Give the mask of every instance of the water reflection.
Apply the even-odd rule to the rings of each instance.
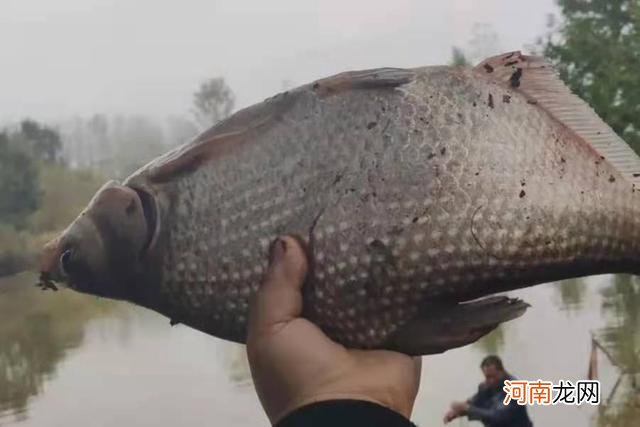
[[[562,280],[561,282],[557,283],[557,288],[561,304],[561,308],[567,311],[577,311],[581,309],[586,295],[587,289],[584,279],[580,278]]]
[[[559,298],[559,306],[561,310],[568,312],[577,312],[583,309],[584,301],[586,297],[588,289],[584,278],[576,278],[561,281],[552,285],[556,291]],[[504,350],[506,337],[509,324],[501,324],[496,329],[473,344],[473,347],[481,353],[486,354],[499,354]]]
[[[33,276],[19,276],[0,282],[0,413],[0,424],[22,427],[46,425],[130,425],[133,418],[140,425],[203,425],[202,419],[212,419],[221,424],[262,426],[267,425],[252,387],[244,347],[217,340],[184,326],[169,327],[167,319],[147,310],[82,295],[69,291],[43,293],[32,286]],[[637,372],[640,367],[640,338],[637,332],[640,320],[640,282],[627,276],[603,276],[596,278],[545,285],[513,292],[512,296],[522,298],[533,306],[523,317],[500,327],[474,345],[425,358],[421,391],[416,404],[415,421],[420,425],[439,425],[443,411],[451,400],[468,397],[482,378],[478,366],[483,354],[499,353],[520,378],[571,379],[585,379],[591,331],[621,368],[605,369],[606,357],[600,357],[603,399],[610,393],[619,372]],[[587,407],[533,407],[530,412],[536,425],[582,425],[621,426],[636,425],[638,420],[637,375],[623,375],[610,401],[598,409]],[[89,389],[92,398],[82,400],[82,409],[78,410],[77,397],[86,395]],[[457,425],[472,425],[461,419]]]
[[[637,375],[633,377],[628,376],[622,377],[611,402],[608,404],[599,408],[597,423],[598,427],[607,427],[611,426],[622,427],[636,427],[640,418],[640,390],[638,387],[638,380]]]
[[[246,352],[245,346],[237,344],[230,343],[225,349],[223,353],[224,363],[228,370],[229,374],[229,380],[239,385],[247,386],[251,385],[251,374]]]
[[[501,353],[504,347],[505,343],[505,325],[501,324],[495,329],[490,333],[483,337],[472,345],[480,351],[487,354],[497,354]]]
[[[596,336],[610,360],[619,370],[620,377],[618,382],[606,399],[605,404],[600,411],[598,425],[603,426],[626,426],[637,425],[640,414],[640,316],[640,282],[637,277],[625,275],[619,275],[614,277],[610,284],[601,291],[602,299],[601,309],[606,320],[606,327],[599,330]]]
[[[108,312],[113,307],[112,303],[82,296],[69,291],[61,291],[54,297],[47,295],[33,286],[36,281],[33,275],[26,274],[0,281],[0,418],[12,415],[19,420],[25,418],[29,398],[41,392],[44,382],[54,374],[58,364],[69,350],[79,346],[83,341],[85,323],[90,319]]]
[[[638,329],[640,325],[640,281],[635,277],[624,275],[617,275],[609,287],[602,290],[602,310],[607,320],[608,327],[601,332],[606,345],[612,348],[614,357],[625,371],[635,373],[640,372],[640,333]]]

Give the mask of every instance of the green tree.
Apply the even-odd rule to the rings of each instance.
[[[12,134],[11,138],[19,141],[24,144],[33,156],[43,161],[52,163],[60,161],[61,157],[62,143],[59,133],[55,129],[42,125],[35,121],[28,119],[24,119],[20,125],[20,131]]]
[[[561,307],[563,310],[570,311],[574,311],[582,307],[586,294],[586,284],[582,278],[574,278],[561,281],[555,289],[556,289],[560,297]]]
[[[5,133],[0,133],[0,221],[21,228],[26,225],[26,217],[37,209],[40,197],[38,168],[36,162],[29,156],[28,152],[15,145]]]
[[[198,90],[194,93],[193,100],[193,113],[196,120],[202,128],[206,128],[229,116],[233,110],[235,103],[235,96],[232,90],[226,83],[223,77],[215,77],[202,82]]]
[[[454,46],[452,49],[452,56],[450,62],[451,65],[456,66],[462,66],[469,65],[469,62],[463,50],[459,48]]]
[[[640,5],[637,0],[557,0],[563,16],[563,24],[552,30],[546,41],[544,51],[546,56],[554,62],[562,78],[576,94],[585,99],[610,126],[637,151],[640,151]]]

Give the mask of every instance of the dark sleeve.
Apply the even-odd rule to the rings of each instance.
[[[340,427],[345,426],[398,427],[417,427],[413,423],[400,414],[386,407],[371,402],[356,400],[332,400],[313,403],[297,409],[278,422],[275,427]]]
[[[478,391],[472,396],[468,399],[467,398],[467,402],[471,405],[477,406],[482,399],[484,398],[483,393],[486,393],[486,389],[483,388],[481,384],[478,387]]]
[[[469,420],[479,420],[486,423],[497,424],[506,423],[515,419],[517,414],[518,408],[517,401],[513,400],[506,406],[502,402],[498,402],[489,408],[481,408],[470,404],[467,414]]]

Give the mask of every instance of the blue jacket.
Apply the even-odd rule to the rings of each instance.
[[[518,405],[517,401],[513,400],[507,405],[504,404],[504,399],[507,393],[503,391],[504,380],[515,380],[511,375],[506,374],[502,382],[495,386],[491,387],[482,382],[478,387],[478,391],[474,396],[469,399],[469,407],[467,414],[469,420],[479,420],[487,427],[532,427],[533,425],[527,414],[526,406]]]

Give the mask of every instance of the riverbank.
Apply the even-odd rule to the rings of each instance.
[[[81,212],[97,189],[101,186],[104,180],[100,175],[92,171],[82,170],[73,170],[58,164],[41,166],[39,178],[40,195],[39,208],[25,219],[23,226],[19,228],[11,224],[0,222],[0,277],[9,276],[24,271],[36,271],[38,258],[41,249],[45,243],[55,237],[59,231],[63,229]]]

